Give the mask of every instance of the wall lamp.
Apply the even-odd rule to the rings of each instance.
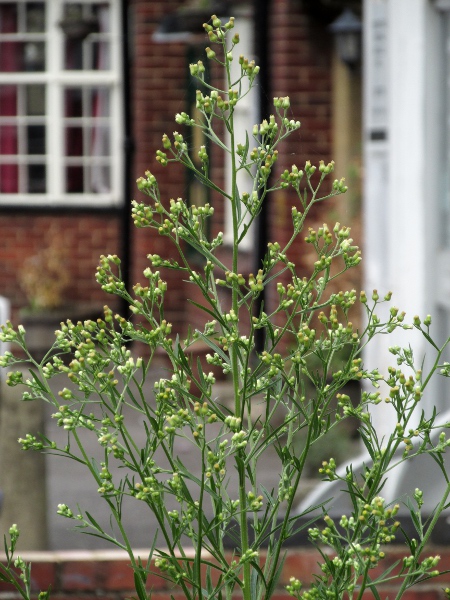
[[[361,48],[362,26],[361,20],[356,16],[354,12],[347,8],[343,12],[336,20],[329,25],[329,29],[335,37],[336,48],[339,58],[351,69],[355,68],[361,60]]]

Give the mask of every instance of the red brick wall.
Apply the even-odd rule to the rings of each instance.
[[[174,122],[174,114],[186,109],[187,47],[185,43],[156,43],[152,36],[164,16],[171,13],[184,4],[182,0],[130,0],[130,16],[132,136],[136,145],[130,187],[135,190],[133,181],[148,168],[158,177],[163,201],[167,202],[172,197],[185,196],[186,184],[185,173],[174,165],[163,169],[155,160],[155,152],[161,145],[161,136],[180,128]],[[302,166],[307,158],[317,162],[321,157],[327,161],[331,159],[331,111],[330,36],[324,25],[302,13],[301,3],[296,0],[273,0],[270,4],[269,56],[272,78],[270,95],[290,95],[292,104],[292,115],[302,121],[302,128],[284,144],[278,165],[280,171],[295,162]],[[18,213],[0,212],[0,293],[11,299],[16,317],[18,308],[27,302],[17,280],[17,273],[25,258],[41,249],[51,229],[60,231],[70,252],[67,266],[71,274],[71,283],[66,296],[74,301],[114,302],[112,298],[104,295],[94,281],[95,267],[100,253],[121,253],[121,216],[116,213],[93,215],[83,212],[41,214],[21,209]],[[143,280],[142,271],[148,264],[147,253],[165,254],[172,251],[167,239],[146,230],[137,230],[131,226],[131,283]],[[269,240],[286,240],[290,234],[292,205],[297,204],[297,198],[288,191],[275,194],[270,201]],[[186,316],[186,297],[190,289],[176,272],[163,273],[169,285],[167,316],[177,330],[184,329],[191,316]],[[306,261],[304,243],[292,248],[292,257],[302,270]],[[223,212],[218,205],[213,231],[223,229]],[[136,189],[127,202],[142,196]],[[221,165],[216,161],[216,174],[221,177]]]
[[[277,175],[295,163],[301,170],[307,160],[317,165],[322,158],[327,164],[332,158],[332,140],[331,37],[324,24],[302,12],[301,3],[294,0],[280,0],[272,2],[272,13],[270,19],[270,31],[271,45],[269,54],[273,96],[290,96],[292,118],[301,122],[300,130],[291,135],[282,145],[277,166]],[[300,207],[297,195],[289,189],[275,193],[275,201],[270,202],[271,210],[269,221],[272,225],[269,240],[289,239],[292,229],[291,212],[292,206]],[[292,249],[291,257],[300,270],[306,267],[305,254],[305,245],[299,241]],[[314,209],[312,221],[318,212],[324,213],[328,207],[324,206],[320,211]]]
[[[133,77],[132,101],[133,111],[133,134],[135,142],[135,157],[133,178],[141,177],[148,168],[156,176],[160,186],[162,202],[168,203],[169,199],[183,195],[185,184],[185,173],[176,165],[164,168],[155,161],[155,152],[162,147],[161,138],[164,133],[170,136],[179,128],[174,119],[176,113],[186,110],[186,93],[185,86],[188,66],[186,45],[182,43],[159,43],[154,41],[153,34],[164,16],[173,12],[182,5],[183,1],[150,2],[146,0],[134,0]],[[151,230],[137,230],[132,228],[132,282],[143,281],[142,271],[150,264],[146,257],[149,253],[165,255],[173,255],[173,248],[166,238],[160,237]],[[184,286],[178,273],[169,271],[164,273],[170,292],[166,318],[178,329],[182,328],[185,306],[183,290]],[[136,189],[135,198],[141,201],[143,197]]]
[[[103,215],[88,214],[81,212],[68,214],[50,215],[32,213],[28,214],[22,209],[19,214],[8,213],[0,215],[0,293],[11,300],[13,311],[13,317],[17,319],[17,309],[26,305],[27,301],[24,290],[20,287],[20,272],[26,259],[49,246],[53,237],[57,236],[64,251],[64,263],[71,276],[64,298],[67,303],[94,302],[100,305],[111,302],[111,298],[104,294],[95,280],[95,270],[101,253],[119,253],[119,219]]]
[[[32,562],[32,591],[46,590],[51,585],[51,598],[62,600],[101,598],[105,600],[119,600],[136,596],[134,590],[133,573],[126,555],[119,551],[94,551],[90,552],[46,552],[23,554],[24,560]],[[306,590],[313,579],[313,573],[318,572],[317,557],[313,552],[306,549],[291,549],[287,556],[273,600],[286,600],[291,597],[284,589],[293,575],[302,581]],[[443,600],[447,597],[442,590],[450,585],[450,577],[448,573],[418,585],[407,591],[403,596],[403,600]],[[149,575],[148,588],[152,590],[151,600],[168,600],[172,597],[176,600],[184,600],[184,596],[171,588],[167,582],[155,575]],[[373,573],[373,577],[380,575],[386,567],[405,555],[405,548],[391,547],[386,558]],[[450,566],[450,550],[442,547],[432,547],[427,556],[441,555],[440,569],[444,570]],[[391,584],[383,586],[378,590],[382,598],[394,598],[400,583],[395,581]],[[12,592],[11,588],[0,582],[0,600],[19,600],[19,595]],[[374,597],[370,592],[362,597],[366,600]],[[144,563],[146,557],[144,551],[142,557]]]

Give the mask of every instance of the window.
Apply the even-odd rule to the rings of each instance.
[[[0,205],[112,206],[120,202],[121,178],[121,78],[119,38],[119,2],[115,0],[48,0],[39,2],[0,0]]]

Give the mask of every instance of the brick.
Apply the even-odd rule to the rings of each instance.
[[[60,574],[60,582],[61,590],[65,592],[70,591],[85,591],[99,589],[103,589],[105,582],[105,576],[107,571],[103,562],[87,561],[83,560],[81,561],[71,561],[65,562],[61,565]]]

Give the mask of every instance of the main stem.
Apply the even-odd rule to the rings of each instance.
[[[237,181],[233,109],[231,107],[229,121],[231,165],[231,203],[233,231],[232,273],[238,275],[239,229],[237,204],[240,200],[237,189]],[[246,502],[246,482],[245,467],[241,459],[237,465],[239,481],[240,525],[241,548],[242,556],[246,553],[249,547]],[[243,419],[243,407],[241,402],[240,385],[241,381],[237,351],[237,340],[230,345],[233,384],[235,416]],[[250,587],[251,571],[250,562],[246,561],[243,568],[243,600],[252,600]],[[234,277],[232,291],[232,308],[237,317],[239,312],[238,297],[238,283]],[[227,63],[228,81],[231,87],[230,67]]]

